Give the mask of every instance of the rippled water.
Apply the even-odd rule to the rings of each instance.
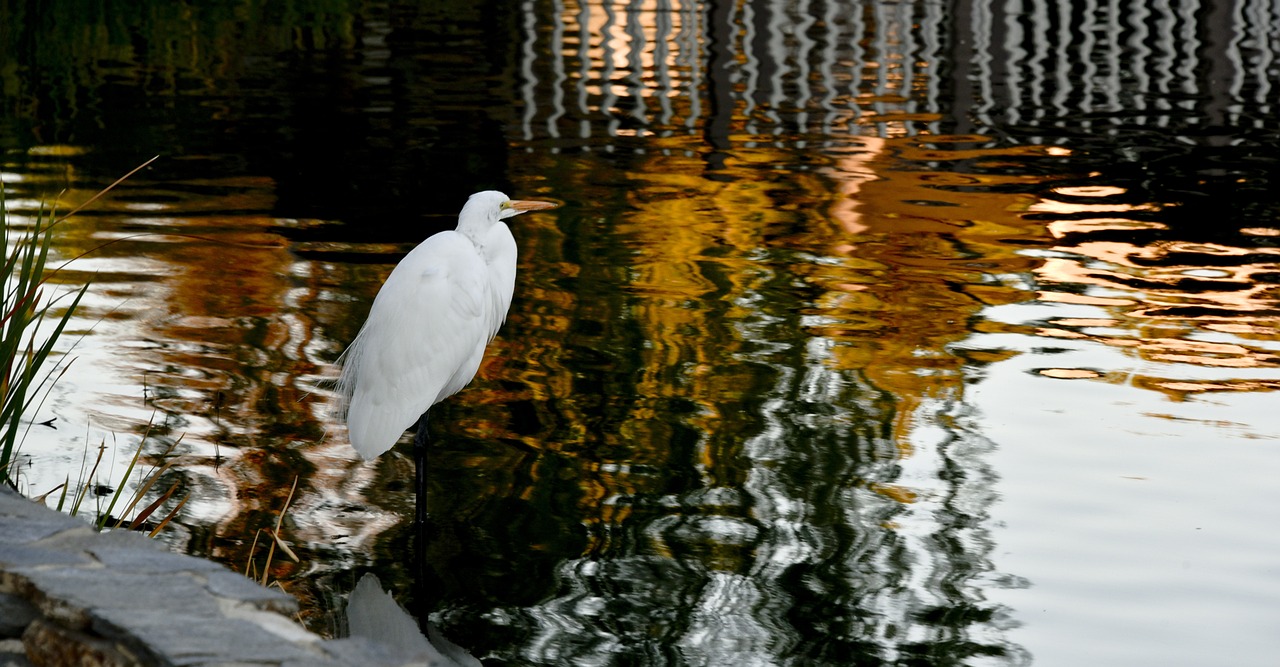
[[[155,153],[162,160],[59,229],[56,252],[74,260],[56,279],[68,288],[92,281],[61,380],[29,433],[21,478],[33,495],[72,477],[102,441],[114,462],[98,477],[114,485],[137,444],[190,499],[163,540],[241,569],[266,563],[257,532],[273,525],[296,475],[300,484],[284,525],[301,563],[275,558],[270,575],[304,600],[304,619],[319,632],[335,632],[334,611],[364,571],[374,571],[409,602],[412,461],[407,448],[364,465],[323,417],[324,382],[395,261],[424,236],[449,226],[468,193],[491,187],[564,206],[513,221],[522,261],[512,313],[472,387],[433,410],[434,461],[428,498],[439,532],[429,548],[439,624],[459,643],[492,665],[1271,664],[1280,596],[1277,471],[1278,211],[1275,11],[1259,2],[1124,8],[1113,3],[789,3],[503,3],[440,5],[304,2],[281,9],[246,2],[216,8],[155,3],[133,17],[62,3],[6,6],[0,145],[8,204],[22,225],[44,196],[74,204]]]

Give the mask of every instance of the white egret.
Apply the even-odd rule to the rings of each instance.
[[[504,321],[513,296],[518,248],[511,232],[503,220],[525,212],[554,208],[556,203],[510,199],[499,191],[474,193],[460,212],[457,229],[432,235],[409,253],[393,270],[378,293],[365,324],[340,361],[343,368],[337,387],[337,412],[347,423],[350,443],[365,460],[373,459],[390,449],[407,429],[418,423],[415,449],[425,446],[427,412],[430,407],[464,388],[476,374],[488,342],[495,336]]]
[[[393,270],[375,298],[368,319],[340,361],[343,367],[337,386],[336,413],[347,422],[350,443],[365,460],[373,459],[390,449],[410,426],[418,423],[414,444],[416,506],[414,528],[419,573],[415,578],[420,622],[425,623],[429,612],[428,595],[426,484],[427,414],[430,407],[464,388],[476,374],[487,346],[504,321],[513,296],[518,246],[503,220],[525,212],[554,208],[556,203],[510,199],[502,192],[488,191],[473,194],[460,212],[457,229],[432,235],[404,257]]]

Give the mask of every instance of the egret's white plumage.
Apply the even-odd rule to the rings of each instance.
[[[392,271],[376,297],[365,324],[341,360],[343,368],[338,385],[337,413],[346,419],[351,444],[362,457],[369,460],[387,451],[431,406],[462,389],[476,375],[486,347],[504,321],[512,299],[516,270],[517,244],[503,219],[525,212],[555,207],[549,202],[511,200],[501,192],[487,191],[472,195],[460,213],[457,229],[432,235],[408,254]]]

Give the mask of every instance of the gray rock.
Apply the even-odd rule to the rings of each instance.
[[[11,639],[20,637],[25,628],[38,616],[38,610],[24,599],[12,595],[0,594],[0,639]]]
[[[219,618],[215,621],[203,614],[189,614],[172,607],[157,610],[114,609],[97,612],[103,622],[94,627],[101,634],[119,634],[122,630],[135,639],[135,643],[175,665],[196,665],[211,661],[231,663],[282,663],[288,661],[314,661],[324,656],[317,649],[287,641],[257,625],[243,620]]]
[[[74,520],[69,523],[55,513],[50,513],[54,516],[32,517],[20,517],[0,515],[0,534],[4,535],[6,544],[13,545],[21,545],[30,543],[69,529],[83,525]]]
[[[122,529],[100,534],[82,520],[60,514],[0,487],[0,667],[29,667],[39,665],[187,665],[205,667],[382,667],[479,665],[459,648],[432,634],[435,647],[417,632],[413,622],[395,603],[373,580],[363,597],[379,610],[371,613],[374,624],[398,624],[403,638],[384,645],[363,637],[326,642],[286,617],[298,609],[297,601],[282,591],[264,587],[220,565],[205,560],[168,552],[164,544]]]
[[[32,519],[47,520],[52,517],[64,519],[65,521],[80,523],[78,520],[53,510],[40,503],[34,502],[19,494],[8,487],[0,487],[0,517],[12,517]]]
[[[23,642],[27,656],[35,663],[41,665],[89,665],[105,667],[121,667],[157,663],[142,660],[136,655],[112,641],[66,628],[42,619],[36,619],[24,633]]]
[[[13,568],[28,566],[71,565],[85,565],[93,562],[87,553],[75,551],[68,551],[21,544],[4,543],[0,545],[0,567]]]
[[[268,588],[229,570],[221,569],[204,574],[206,589],[215,596],[250,603],[260,608],[286,614],[296,613],[298,609],[297,600],[278,589]]]
[[[25,647],[21,640],[15,639],[0,640],[0,667],[33,667],[26,656],[26,652]]]
[[[157,551],[153,548],[154,542],[147,539],[148,548],[119,545],[105,546],[92,545],[87,549],[96,559],[113,571],[146,574],[166,574],[180,572],[199,572],[226,571],[224,566],[210,561],[164,551]]]
[[[330,659],[337,664],[344,665],[361,665],[362,667],[415,665],[415,663],[405,661],[377,643],[362,637],[351,637],[341,639],[326,641],[323,646]],[[308,663],[299,665],[288,665],[288,667],[312,667]]]
[[[219,616],[218,603],[205,593],[203,585],[189,574],[144,575],[114,572],[104,569],[59,568],[52,569],[17,568],[9,574],[21,576],[39,594],[28,597],[46,615],[74,629],[83,629],[91,623],[91,612],[102,610],[180,610],[189,615],[201,615],[207,620]]]
[[[72,551],[85,551],[115,548],[128,548],[156,552],[167,552],[165,545],[158,541],[150,539],[140,534],[125,530],[116,530],[105,532],[99,532],[89,525],[77,522],[76,526],[42,539],[31,544],[37,546]]]

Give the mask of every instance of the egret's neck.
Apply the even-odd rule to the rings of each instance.
[[[462,210],[459,216],[457,231],[468,237],[475,244],[482,247],[488,232],[493,226],[500,223],[495,216],[477,206],[468,203]]]

